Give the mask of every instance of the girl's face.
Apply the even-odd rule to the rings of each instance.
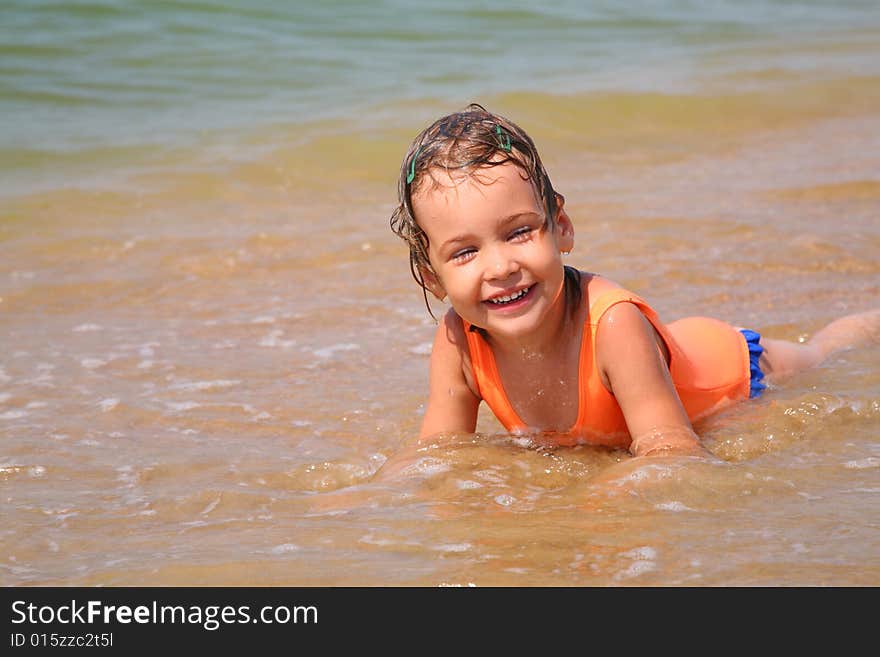
[[[465,320],[488,331],[492,336],[527,339],[549,328],[545,320],[561,316],[564,269],[560,252],[570,250],[573,243],[573,225],[560,204],[554,228],[549,228],[545,218],[545,210],[529,181],[523,179],[521,170],[511,163],[478,170],[474,175],[454,179],[445,171],[436,169],[432,172],[441,184],[437,187],[427,184],[414,195],[413,204],[418,223],[428,236],[428,255],[435,274],[423,271],[424,280],[434,295],[441,299],[447,295],[454,309]]]

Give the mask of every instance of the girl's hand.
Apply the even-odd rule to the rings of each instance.
[[[629,450],[632,455],[637,457],[658,456],[698,456],[710,459],[716,459],[714,455],[703,447],[697,435],[690,426],[673,425],[653,427],[646,432],[633,437]]]

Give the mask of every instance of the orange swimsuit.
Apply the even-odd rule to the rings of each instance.
[[[590,306],[584,325],[579,364],[579,406],[577,420],[567,433],[579,441],[625,448],[631,441],[622,412],[614,397],[603,384],[595,361],[596,331],[600,319],[609,308],[621,302],[629,302],[637,306],[664,340],[669,352],[669,369],[676,389],[686,411],[692,421],[708,415],[734,402],[750,397],[750,360],[748,344],[740,332],[725,322],[707,317],[689,317],[664,325],[655,312],[645,301],[625,289],[617,288],[600,295]],[[485,338],[464,322],[474,376],[479,394],[508,431],[528,432],[529,428],[519,417],[508,400],[499,376],[493,353]]]

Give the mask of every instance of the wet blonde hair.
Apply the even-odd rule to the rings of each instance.
[[[481,169],[512,163],[519,169],[524,180],[528,180],[546,209],[545,228],[554,228],[560,196],[554,190],[532,138],[517,125],[505,117],[490,112],[480,105],[473,102],[463,110],[442,117],[423,130],[412,142],[402,162],[398,184],[398,205],[392,214],[390,221],[392,230],[407,243],[410,253],[410,268],[413,277],[422,289],[428,311],[432,314],[427,298],[427,289],[421,270],[434,273],[428,257],[428,238],[416,219],[412,200],[415,193],[429,183],[435,188],[441,183],[433,176],[427,174],[433,169],[442,169],[451,175],[458,173],[464,176],[472,176]]]

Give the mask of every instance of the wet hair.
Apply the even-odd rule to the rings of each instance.
[[[415,193],[430,184],[433,190],[442,184],[431,171],[441,169],[451,175],[473,176],[481,170],[512,162],[520,171],[523,179],[529,181],[546,211],[544,228],[554,229],[560,196],[554,189],[531,137],[515,123],[504,117],[490,112],[480,105],[473,102],[463,110],[442,117],[423,130],[412,142],[402,162],[398,184],[398,205],[392,214],[390,221],[392,231],[407,243],[410,253],[410,268],[413,277],[422,289],[428,311],[433,317],[427,296],[427,288],[421,269],[433,273],[428,254],[428,237],[417,221],[412,200]],[[574,302],[575,309],[580,298],[580,289],[572,290],[572,276],[566,271],[566,300]]]

